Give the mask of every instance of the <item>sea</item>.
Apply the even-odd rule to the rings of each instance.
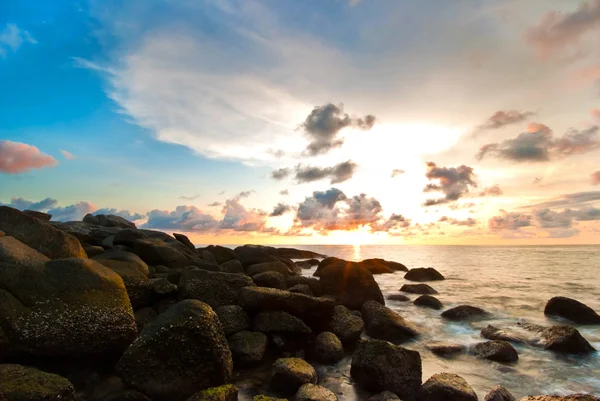
[[[543,312],[546,303],[552,296],[565,296],[579,300],[600,313],[600,246],[457,246],[327,245],[299,246],[294,247],[348,260],[358,261],[369,258],[381,258],[402,263],[409,268],[433,267],[445,276],[447,280],[428,283],[440,293],[435,296],[443,302],[445,308],[440,311],[415,306],[410,302],[387,301],[388,295],[400,293],[399,288],[408,281],[403,278],[403,272],[375,276],[389,307],[421,328],[422,335],[415,341],[404,343],[403,347],[420,351],[423,365],[423,382],[436,373],[447,372],[460,375],[470,384],[481,400],[494,385],[503,385],[518,399],[527,395],[589,393],[600,396],[600,351],[587,356],[562,355],[525,345],[514,345],[520,355],[517,363],[507,365],[476,358],[471,351],[451,359],[437,357],[425,348],[427,343],[440,341],[465,345],[471,350],[474,345],[485,340],[480,335],[480,330],[490,324],[501,328],[523,322],[545,325],[568,324],[574,325],[596,349],[600,350],[600,326],[583,326],[545,316]],[[321,384],[336,392],[341,401],[365,400],[365,395],[353,384],[350,374],[351,357],[349,356],[336,365],[317,367]],[[461,304],[467,304],[480,307],[491,313],[490,317],[482,321],[454,323],[442,320],[440,315],[443,310]],[[315,272],[314,268],[303,272],[309,276]],[[419,295],[406,294],[413,300]]]

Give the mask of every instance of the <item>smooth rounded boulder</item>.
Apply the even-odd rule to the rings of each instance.
[[[481,358],[503,363],[510,363],[515,362],[519,359],[517,351],[514,348],[509,342],[497,340],[490,341],[484,342],[475,345],[474,350],[475,355]]]
[[[271,371],[271,387],[275,390],[290,393],[296,392],[299,388],[305,384],[316,384],[317,380],[317,373],[313,367],[302,359],[296,358],[279,358],[273,365]]]
[[[268,343],[268,339],[266,335],[259,332],[241,331],[234,334],[228,338],[228,343],[236,367],[239,365],[243,366],[256,364],[262,361],[265,355]]]
[[[443,308],[443,303],[438,299],[430,295],[421,295],[413,302],[415,306],[420,306],[438,310]]]
[[[427,268],[417,268],[409,270],[404,276],[405,279],[412,281],[422,282],[429,281],[434,281],[445,280],[445,277],[434,268],[429,267]]]
[[[294,401],[337,401],[338,399],[336,395],[328,389],[311,383],[307,383],[300,387],[300,388],[294,397]]]
[[[344,356],[344,351],[343,346],[339,338],[334,333],[328,332],[321,332],[316,338],[314,342],[314,359],[323,364],[331,364],[340,361]]]
[[[318,297],[323,295],[323,288],[320,280],[313,277],[299,276],[291,276],[286,279],[286,283],[288,287],[288,289],[293,287],[297,285],[306,285],[311,288],[312,295]]]
[[[190,265],[190,259],[176,248],[160,239],[154,238],[146,238],[134,240],[132,252],[139,256],[143,261],[149,265],[162,265],[171,268],[182,268]],[[175,241],[175,243],[180,244],[179,242]]]
[[[431,295],[438,294],[438,292],[430,286],[426,284],[404,284],[400,289],[400,291],[415,294],[426,294]]]
[[[179,283],[179,299],[194,299],[199,300],[208,304],[213,308],[217,308],[221,306],[238,304],[238,294],[242,288],[255,285],[251,278],[243,275],[217,272],[212,272],[204,270],[191,270],[184,272]]]
[[[12,364],[2,364],[0,367],[0,400],[5,401],[75,401],[75,391],[73,386],[69,380],[58,375],[44,372],[31,367]]]
[[[501,386],[494,386],[488,393],[485,397],[483,401],[516,401],[513,395],[505,388]]]
[[[358,341],[364,329],[364,322],[362,318],[355,315],[343,305],[337,305],[334,310],[334,314],[330,323],[330,330],[341,340],[343,344],[352,346]]]
[[[595,348],[584,338],[578,330],[573,327],[572,326],[561,326],[554,326],[542,329],[540,333],[542,340],[544,349],[551,350],[556,352],[578,354],[578,353],[585,354],[595,352]]]
[[[221,386],[210,388],[199,392],[186,400],[187,401],[238,401],[238,388],[233,385],[229,384]],[[129,401],[128,399],[123,401]]]
[[[577,300],[565,297],[552,297],[545,306],[544,314],[558,316],[569,320],[575,323],[579,324],[600,325],[600,316],[591,308]]]
[[[468,305],[459,305],[459,306],[446,310],[441,315],[443,318],[454,321],[461,321],[468,320],[477,319],[485,317],[489,315],[486,311],[480,308]]]
[[[269,262],[250,265],[250,266],[246,267],[246,271],[247,275],[252,276],[262,273],[271,272],[275,272],[281,274],[286,278],[290,275],[290,271],[287,265],[280,261],[272,261],[274,262]]]
[[[351,309],[360,309],[365,302],[371,300],[375,301],[381,304],[385,304],[385,300],[381,291],[371,272],[363,268],[349,264],[343,263],[327,265],[320,273],[320,280],[324,294],[331,295],[338,301],[345,306]]]
[[[125,352],[117,365],[117,372],[126,384],[139,390],[153,399],[163,400],[184,399],[199,391],[224,384],[230,379],[232,372],[232,355],[217,315],[207,304],[196,300],[186,300],[178,303],[160,315],[152,322],[146,325],[138,337]]]
[[[255,316],[253,324],[253,330],[264,333],[286,333],[307,334],[311,334],[312,330],[300,319],[286,312],[278,311],[273,311],[271,312],[261,312]]]
[[[252,276],[252,279],[255,284],[260,287],[276,288],[277,289],[283,290],[287,289],[286,276],[278,272],[272,271],[266,271],[268,272],[259,273]]]
[[[419,332],[415,325],[407,321],[394,311],[374,301],[366,301],[361,310],[362,316],[365,323],[365,330],[368,335],[377,339],[389,341],[396,344],[404,342],[418,336]]]
[[[238,305],[226,305],[214,309],[221,323],[224,332],[226,336],[248,329],[251,325],[250,319],[247,313]]]
[[[470,385],[461,377],[455,374],[445,373],[441,373],[439,374],[435,374],[424,383],[419,391],[418,396],[418,401],[437,401],[441,400],[464,401],[477,401],[478,397]]]

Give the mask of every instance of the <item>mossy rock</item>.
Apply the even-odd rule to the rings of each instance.
[[[215,311],[218,316],[226,336],[245,330],[249,329],[251,325],[250,318],[243,308],[237,305],[225,305],[215,309]]]
[[[342,343],[334,333],[328,332],[322,332],[316,337],[314,345],[314,353],[313,355],[314,359],[323,364],[331,364],[340,361],[344,356],[344,351]]]
[[[121,261],[104,259],[100,259],[99,262],[112,270],[121,277],[125,285],[131,303],[133,308],[136,309],[142,308],[149,305],[153,291],[152,285],[147,276],[140,272],[134,264]]]
[[[455,374],[445,373],[438,374],[435,374],[424,383],[418,393],[418,399],[423,401],[432,400],[444,400],[467,401],[477,401],[478,399],[477,395],[468,383],[461,377]]]
[[[215,309],[221,306],[238,304],[238,295],[241,288],[255,285],[250,277],[237,274],[224,273],[220,272],[211,272],[204,270],[189,270],[183,274],[179,283],[179,299],[195,299],[206,303]]]
[[[300,319],[286,312],[272,311],[274,312],[264,312],[260,313],[254,318],[253,329],[258,332],[269,333],[275,332],[286,333],[311,334],[312,330]]]
[[[8,364],[0,365],[0,400],[5,401],[75,401],[74,387],[67,379],[57,375],[41,371],[34,368],[18,365]]]
[[[228,342],[235,364],[243,366],[256,364],[262,361],[265,355],[268,343],[268,339],[266,335],[259,332],[242,331],[232,335],[228,338]]]
[[[233,385],[229,384],[225,385],[211,388],[201,391],[187,399],[187,401],[238,401],[238,388]]]
[[[334,314],[330,323],[330,330],[346,345],[353,345],[358,341],[364,329],[364,322],[361,317],[355,315],[343,305],[337,305],[334,310]]]
[[[328,389],[324,387],[309,383],[300,387],[294,398],[294,401],[337,401],[338,399],[336,395]]]
[[[315,370],[310,364],[303,360],[298,358],[280,358],[272,365],[271,382],[271,386],[275,391],[290,392],[295,392],[303,385],[309,383],[316,384],[318,376]]]
[[[288,401],[288,399],[272,397],[264,395],[258,395],[253,398],[253,401]]]

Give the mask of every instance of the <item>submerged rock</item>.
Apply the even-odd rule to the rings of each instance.
[[[441,357],[451,357],[458,354],[465,352],[466,348],[464,345],[440,342],[438,343],[432,343],[425,346],[434,354]]]
[[[440,301],[436,298],[430,295],[421,295],[421,296],[417,298],[414,302],[415,305],[420,306],[427,307],[433,309],[438,310],[443,308],[443,305],[441,301]]]
[[[516,401],[510,392],[505,388],[501,386],[496,386],[491,389],[489,393],[485,396],[484,401]]]
[[[322,332],[316,337],[314,345],[314,359],[323,364],[331,364],[340,361],[344,356],[344,348],[339,338],[334,333],[328,332]]]
[[[75,391],[73,386],[67,379],[55,374],[48,373],[29,367],[12,364],[2,364],[0,367],[0,400],[5,401],[75,401]]]
[[[441,400],[464,401],[477,401],[478,397],[469,384],[461,377],[457,375],[448,373],[441,373],[439,374],[435,374],[424,383],[419,391],[418,396],[418,401],[436,401]]]
[[[300,387],[294,398],[294,401],[337,401],[338,399],[336,395],[328,389],[324,387],[309,383],[307,383]]]
[[[428,281],[434,281],[445,280],[445,277],[434,268],[428,267],[430,268],[417,268],[409,270],[405,275],[404,278],[411,281],[423,282]]]
[[[523,324],[519,326],[533,332],[539,333],[541,339],[540,343],[545,349],[563,353],[590,353],[596,351],[592,345],[582,336],[578,330],[573,327],[564,325],[548,327],[527,324]]]
[[[495,340],[506,341],[516,343],[527,343],[526,339],[522,338],[517,335],[491,325],[489,325],[481,331],[481,336],[487,339],[491,340]]]
[[[510,363],[515,362],[519,359],[517,351],[514,348],[508,341],[493,340],[481,343],[475,345],[474,350],[475,355],[481,358],[503,363]]]
[[[456,307],[449,309],[445,311],[441,314],[442,317],[453,321],[460,321],[481,318],[487,316],[488,314],[486,311],[480,308],[468,305],[461,305]]]
[[[438,292],[430,286],[426,284],[405,284],[400,288],[400,292],[401,291],[414,294],[427,294],[431,295],[434,294],[438,294]]]
[[[565,318],[579,324],[600,324],[600,316],[592,309],[586,305],[576,300],[565,297],[552,297],[547,303],[543,312],[547,315],[553,315]]]
[[[373,300],[381,304],[385,304],[384,298],[379,286],[370,272],[364,268],[341,263],[326,266],[321,272],[320,276],[320,280],[323,287],[324,294],[332,295],[343,305],[351,309],[360,309],[366,301]]]
[[[409,302],[410,300],[410,298],[402,294],[391,294],[393,295],[389,295],[388,298],[390,300],[401,302]]]
[[[352,346],[358,341],[364,329],[364,322],[362,318],[355,315],[344,306],[342,305],[337,305],[334,309],[334,313],[330,325],[331,332],[332,332],[341,340],[343,344]]]
[[[404,319],[398,314],[392,310],[374,301],[366,301],[362,308],[362,315],[365,323],[366,333],[373,338],[389,341],[393,343],[400,343],[418,336],[419,334],[417,327]]]
[[[233,358],[235,365],[243,365],[241,366],[256,364],[262,361],[266,352],[268,343],[268,339],[266,335],[259,332],[241,331],[232,335],[228,338],[228,342]]]
[[[317,374],[314,368],[309,364],[303,360],[298,358],[280,358],[272,365],[271,382],[271,387],[276,390],[284,392],[296,392],[299,388],[305,384],[316,384],[317,380]]]

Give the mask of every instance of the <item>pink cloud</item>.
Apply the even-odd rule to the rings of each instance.
[[[597,109],[595,108],[591,110],[591,113],[592,117],[593,117],[600,120],[600,109]]]
[[[0,142],[0,172],[11,174],[19,174],[34,169],[56,166],[59,162],[53,157],[39,151],[37,147],[26,144],[4,140]]]
[[[599,170],[591,174],[592,181],[592,184],[595,185],[600,185],[600,170]]]
[[[76,158],[76,156],[69,152],[65,150],[60,150],[61,154],[68,160],[72,160]]]

